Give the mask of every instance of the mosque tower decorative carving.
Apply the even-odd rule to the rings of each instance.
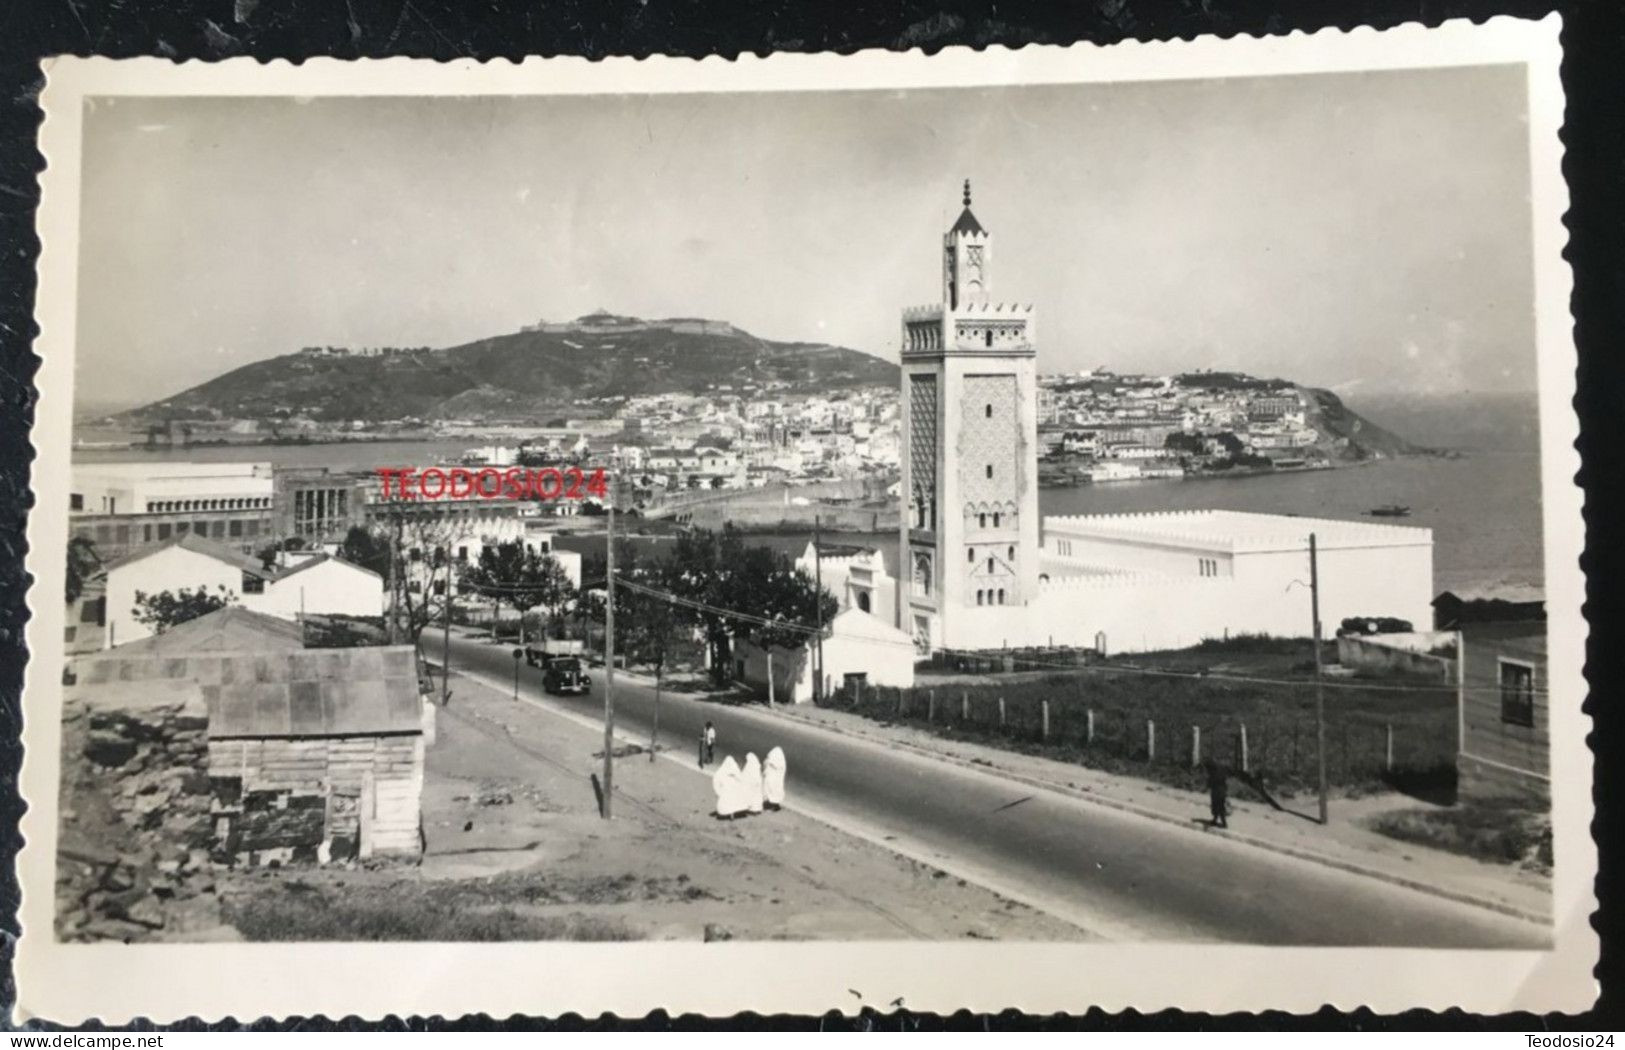
[[[970,182],[964,186],[964,210],[943,238],[942,303],[903,310],[901,401],[906,452],[902,457],[898,626],[912,634],[919,649],[993,647],[1001,644],[1001,607],[1025,605],[1037,596],[1039,547],[1035,317],[1032,305],[991,302],[992,237],[971,211]]]

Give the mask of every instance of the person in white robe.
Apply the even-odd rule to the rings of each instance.
[[[748,812],[758,814],[764,811],[763,781],[762,768],[759,760],[754,753],[747,753],[742,775],[748,802]]]
[[[723,819],[732,819],[746,809],[747,803],[740,769],[731,756],[725,756],[712,778],[714,792],[716,796],[716,816]]]
[[[782,748],[775,746],[769,753],[763,765],[763,785],[764,801],[767,808],[775,810],[782,808],[785,789],[786,761]]]

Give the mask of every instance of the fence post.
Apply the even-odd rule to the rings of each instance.
[[[1001,732],[1005,730],[1006,726],[1006,705],[1004,695],[998,696],[998,724]]]
[[[1201,766],[1201,730],[1199,725],[1192,725],[1191,748],[1191,765],[1193,768]]]
[[[898,687],[896,710],[896,718],[900,720],[904,715],[906,708],[907,691],[906,687]]]
[[[1085,733],[1085,745],[1092,745],[1095,736],[1094,713],[1093,708],[1086,708]]]
[[[969,710],[968,693],[962,690],[961,697],[960,723],[963,725],[969,723]]]
[[[1047,743],[1050,735],[1050,706],[1048,697],[1041,699],[1041,741]]]
[[[1393,771],[1394,743],[1393,728],[1391,724],[1385,724],[1385,771],[1390,773]]]
[[[1147,758],[1148,763],[1155,760],[1155,725],[1153,720],[1146,720],[1146,736]]]
[[[928,690],[928,724],[934,723],[935,719],[935,694],[934,689]]]
[[[1239,727],[1239,735],[1238,739],[1239,749],[1239,768],[1244,773],[1249,772],[1249,760],[1247,731],[1245,723],[1241,723]]]

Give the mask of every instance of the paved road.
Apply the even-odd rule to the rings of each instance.
[[[776,744],[787,752],[790,800],[811,803],[816,809],[999,888],[1019,887],[1025,900],[1058,903],[1072,920],[1107,938],[1288,944],[1540,948],[1548,939],[1541,927],[1480,909],[1129,814],[792,722],[750,706],[734,706],[667,693],[661,698],[661,741],[679,756],[693,756],[703,723],[712,720],[719,733],[718,755],[764,754]],[[452,666],[512,682],[511,648],[453,636]],[[653,709],[653,689],[618,677],[615,690],[618,728],[647,734]],[[546,697],[551,702],[594,719],[602,715],[602,668],[593,671],[593,694],[587,697]],[[540,670],[521,667],[521,694],[542,699]],[[438,638],[427,649],[438,656]]]

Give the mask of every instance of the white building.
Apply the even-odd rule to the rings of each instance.
[[[825,544],[819,556],[815,558],[815,545],[810,541],[794,565],[809,578],[818,580],[837,600],[842,609],[854,608],[864,612],[890,618],[896,608],[897,594],[895,577],[888,571],[882,552],[875,549]]]
[[[152,629],[135,620],[136,593],[154,594],[167,591],[206,589],[210,594],[226,594],[236,600],[249,588],[262,587],[269,574],[256,559],[189,534],[155,547],[148,548],[109,563],[104,569],[106,580],[104,622],[104,647],[111,647],[153,635]]]
[[[860,682],[865,686],[913,687],[916,650],[909,635],[866,612],[852,607],[836,615],[829,623],[822,651],[825,695]],[[777,702],[800,703],[811,700],[814,694],[815,658],[813,643],[795,649],[774,647],[770,651],[742,638],[734,646],[734,677],[738,681],[766,696],[770,663],[773,682],[772,698]]]
[[[88,514],[134,514],[265,508],[273,507],[273,471],[270,463],[225,463],[157,462],[147,460],[134,462],[81,464],[73,465],[70,494],[70,512]]]
[[[1209,510],[1144,514],[1052,517],[1044,521],[1044,575],[1039,616],[1061,621],[1042,630],[1066,635],[1065,645],[1093,645],[1097,631],[1105,633],[1109,650],[1172,648],[1196,644],[1204,638],[1245,633],[1300,637],[1311,634],[1309,537],[1316,537],[1322,631],[1329,638],[1344,618],[1392,616],[1423,626],[1432,620],[1432,534],[1430,529],[1364,522]]]
[[[299,614],[377,616],[384,611],[384,582],[377,574],[326,554],[315,555],[287,569],[266,569],[259,560],[190,534],[116,560],[105,567],[104,647],[111,647],[153,635],[152,629],[136,620],[137,594],[202,590],[225,597],[251,611],[297,620]]]
[[[265,579],[258,593],[249,590],[242,594],[242,604],[247,609],[294,621],[304,614],[376,617],[385,613],[385,580],[375,572],[328,554],[316,554],[299,560]]]

